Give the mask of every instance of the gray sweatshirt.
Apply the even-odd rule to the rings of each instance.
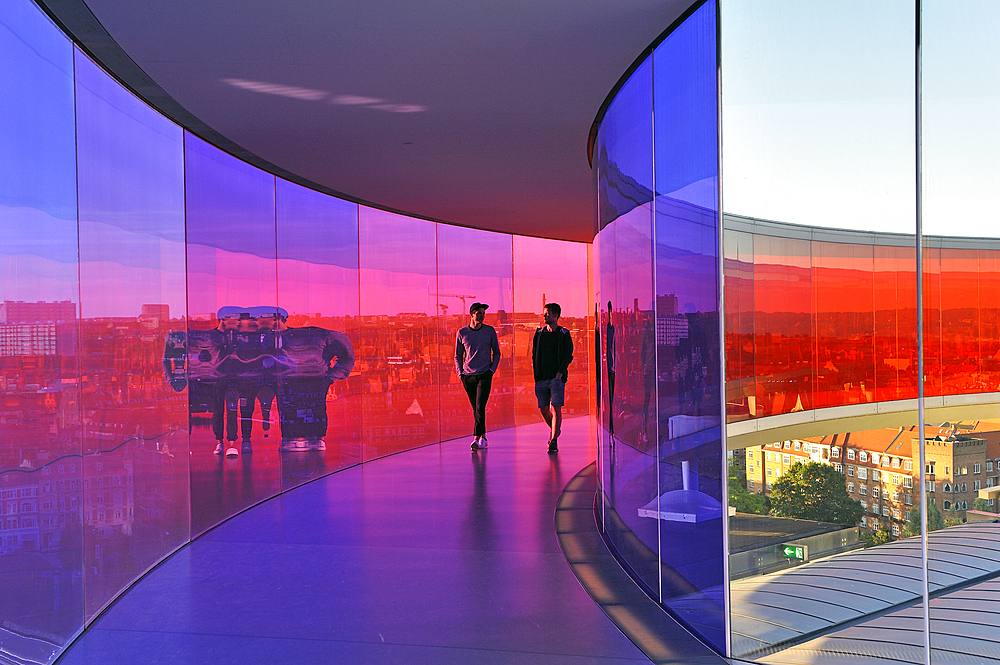
[[[491,326],[483,324],[479,329],[475,330],[468,326],[461,328],[456,334],[455,367],[459,376],[481,374],[487,371],[496,372],[499,363],[500,353],[498,339],[495,329]]]

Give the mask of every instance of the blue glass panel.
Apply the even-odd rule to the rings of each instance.
[[[659,499],[648,507],[645,519],[659,522],[662,572],[662,602],[714,647],[725,652],[723,511],[722,480],[723,462],[718,288],[719,248],[716,17],[715,3],[709,2],[697,10],[659,45],[653,54],[656,173],[655,226],[657,366],[659,402]]]
[[[279,307],[289,315],[280,332],[278,390],[276,395],[265,387],[257,393],[258,409],[262,409],[262,437],[270,443],[272,403],[276,400],[281,427],[282,487],[286,489],[308,480],[361,461],[361,401],[362,379],[355,367],[355,354],[360,345],[358,270],[358,205],[277,179],[277,286]]]
[[[83,437],[85,486],[84,505],[87,615],[92,618],[117,592],[189,538],[188,404],[184,363],[168,360],[173,341],[186,331],[183,151],[182,130],[133,96],[78,50],[76,60],[80,228],[80,261]]]
[[[264,438],[261,390],[276,393],[278,330],[283,323],[276,303],[275,177],[246,164],[186,132],[185,145],[189,328],[187,339],[191,425],[191,473],[192,533],[198,534],[238,511],[280,491],[280,438]]]
[[[647,58],[624,84],[609,107],[601,123],[594,161],[598,172],[598,212],[600,228],[637,206],[652,200],[653,178],[651,119],[652,97],[652,58]]]
[[[0,567],[4,571],[0,585],[0,659],[16,662],[48,662],[83,625],[83,532],[81,520],[83,467],[81,454],[78,331],[78,244],[76,208],[76,171],[72,45],[29,0],[11,0],[0,4],[0,308]]]

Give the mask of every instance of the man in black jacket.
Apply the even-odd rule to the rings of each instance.
[[[546,324],[536,330],[532,343],[532,360],[535,383],[535,392],[541,414],[550,429],[550,437],[548,443],[548,453],[553,454],[558,451],[557,441],[561,428],[562,415],[561,408],[564,403],[565,389],[568,373],[568,366],[573,358],[573,343],[569,330],[558,325],[558,320],[561,315],[561,307],[556,303],[549,303],[544,306],[543,317]]]

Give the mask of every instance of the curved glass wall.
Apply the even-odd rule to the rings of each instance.
[[[486,321],[498,330],[502,357],[486,415],[489,430],[541,420],[531,396],[530,341],[545,302],[559,302],[577,348],[566,396],[566,415],[589,413],[592,318],[588,305],[589,245],[447,226],[378,210],[311,191],[242,162],[194,136],[146,105],[90,60],[29,0],[11,0],[0,9],[0,366],[0,662],[48,663],[121,591],[169,553],[239,511],[326,473],[392,453],[473,433],[472,411],[454,373],[455,334],[475,300],[490,305]]]
[[[998,242],[995,161],[999,12],[988,2],[799,3],[785,0],[697,2],[636,64],[600,118],[593,153],[600,229],[594,242],[599,396],[599,520],[611,547],[639,584],[703,640],[735,660],[772,663],[997,661],[989,634],[998,613],[987,603],[1000,570],[996,547],[1000,478]],[[700,509],[679,510],[677,492],[697,492]],[[647,413],[649,385],[655,386],[655,414]],[[653,331],[652,355],[643,339]]]

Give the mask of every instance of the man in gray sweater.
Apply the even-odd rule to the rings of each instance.
[[[497,334],[494,328],[483,323],[488,305],[476,302],[470,306],[470,324],[460,329],[456,336],[455,364],[457,372],[469,398],[474,414],[474,439],[470,448],[474,452],[487,446],[486,434],[486,407],[491,389],[493,375],[497,369],[500,358],[500,352]]]

